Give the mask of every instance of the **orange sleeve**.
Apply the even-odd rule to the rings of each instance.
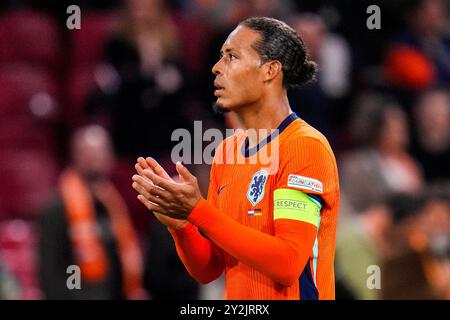
[[[200,283],[205,284],[215,280],[221,275],[224,269],[223,255],[221,249],[216,246],[209,240],[200,234],[199,230],[189,222],[183,229],[179,230],[168,229],[174,240],[178,255],[183,263],[189,274]],[[213,196],[215,183],[214,165],[213,164],[211,171],[210,185],[208,191],[208,200]]]
[[[175,242],[177,252],[180,258],[190,275],[200,283],[205,284],[217,279],[222,273],[224,268],[223,263],[223,258],[219,248],[215,247],[210,241],[201,235],[196,227],[191,224],[187,224],[185,228],[176,231],[169,228],[169,230]]]
[[[275,225],[275,235],[273,236],[248,227],[239,223],[220,211],[202,198],[190,214],[188,220],[195,225],[204,233],[218,246],[237,259],[270,277],[280,284],[288,286],[297,281],[311,253],[311,249],[315,239],[317,228],[311,224],[287,219],[279,219]]]

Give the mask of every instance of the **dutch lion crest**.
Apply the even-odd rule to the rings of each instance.
[[[267,181],[268,173],[266,170],[260,170],[254,174],[249,185],[249,187],[247,193],[247,197],[248,199],[252,204],[254,206],[262,200],[264,196],[264,192],[266,181]]]

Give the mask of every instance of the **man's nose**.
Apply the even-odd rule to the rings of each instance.
[[[212,68],[212,72],[214,75],[218,75],[222,73],[221,63],[222,59],[220,59]]]

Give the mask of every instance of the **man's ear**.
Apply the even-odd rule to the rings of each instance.
[[[273,60],[268,62],[266,62],[263,66],[264,70],[264,81],[267,82],[271,81],[275,79],[279,76],[281,76],[282,70],[282,63],[277,60]]]

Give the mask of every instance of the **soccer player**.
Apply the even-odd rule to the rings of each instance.
[[[211,70],[216,76],[216,110],[235,112],[247,129],[277,129],[269,135],[250,136],[246,131],[236,133],[216,148],[207,200],[202,197],[195,177],[179,161],[176,166],[181,181],[175,183],[153,158],[139,158],[136,167],[138,174],[133,176],[133,186],[139,193],[138,198],[168,229],[173,236],[178,254],[191,276],[201,283],[211,282],[225,272],[227,299],[334,299],[335,295],[333,266],[339,199],[338,173],[335,158],[326,138],[291,111],[287,95],[288,87],[305,84],[315,76],[316,64],[310,61],[301,38],[285,23],[271,18],[259,17],[246,19],[229,35],[221,50],[221,57]],[[260,156],[271,148],[272,156],[269,164],[260,162]],[[234,151],[232,159],[248,161],[229,161]]]

